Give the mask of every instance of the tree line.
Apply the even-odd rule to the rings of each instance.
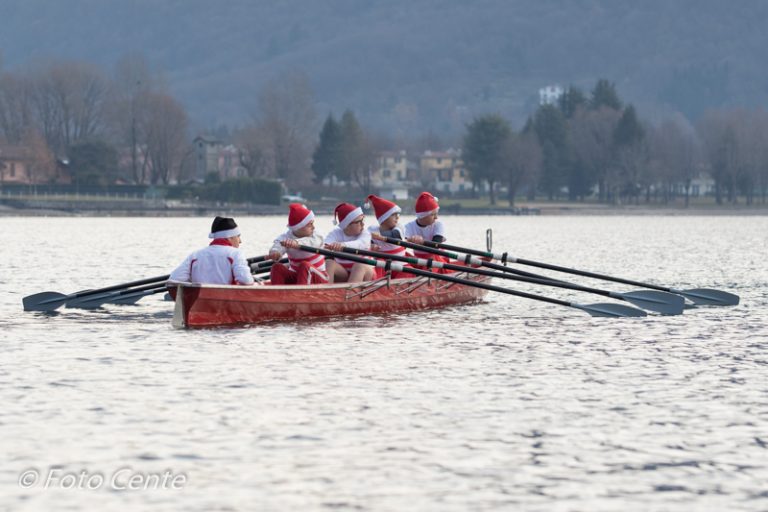
[[[492,204],[503,187],[510,201],[520,196],[580,201],[592,196],[605,203],[652,201],[669,202],[682,195],[687,205],[693,181],[704,172],[714,178],[716,202],[765,201],[768,185],[768,115],[764,110],[725,109],[709,111],[693,124],[677,113],[656,124],[641,120],[634,106],[621,101],[614,84],[601,78],[588,94],[571,85],[555,104],[540,105],[519,130],[497,113],[476,117],[454,141],[462,148],[462,158],[476,191],[488,190]],[[57,161],[65,158],[77,184],[112,184],[119,178],[134,184],[164,184],[189,182],[195,170],[190,121],[185,108],[169,91],[161,72],[152,69],[141,55],[121,57],[112,73],[82,62],[63,61],[38,64],[16,72],[0,71],[0,142],[26,147],[32,156],[28,172],[41,184],[55,172]],[[291,72],[279,75],[257,92],[249,121],[234,129],[223,127],[217,135],[236,146],[236,166],[251,180],[281,180],[294,190],[323,182],[340,183],[371,193],[371,174],[377,152],[406,149],[411,156],[426,150],[448,149],[450,142],[429,133],[420,138],[377,133],[363,125],[349,109],[338,119],[331,113],[319,125],[316,100],[307,75]]]
[[[633,105],[624,105],[613,83],[601,78],[588,96],[577,87],[568,87],[556,103],[540,105],[520,131],[513,130],[510,123],[500,115],[491,114],[477,117],[468,125],[463,140],[463,158],[476,190],[486,183],[491,202],[495,204],[497,186],[505,186],[511,203],[523,189],[530,200],[540,195],[549,199],[565,198],[577,202],[595,194],[599,201],[609,203],[652,201],[667,203],[681,195],[688,207],[693,180],[706,172],[713,178],[715,199],[719,205],[725,202],[736,203],[741,196],[750,205],[758,198],[765,204],[768,191],[768,114],[763,110],[750,111],[738,109],[708,111],[694,126],[678,113],[656,125],[642,121]]]
[[[188,117],[184,108],[167,90],[159,74],[152,71],[141,56],[129,56],[119,60],[111,77],[97,66],[75,61],[60,61],[34,65],[16,73],[0,72],[0,139],[9,144],[24,146],[31,152],[31,179],[44,182],[54,170],[54,158],[70,167],[75,180],[84,184],[107,183],[114,181],[119,169],[118,148],[129,148],[130,158],[126,177],[137,183],[167,183],[177,177],[188,139]]]
[[[0,143],[24,147],[30,156],[27,168],[31,179],[38,184],[54,180],[57,165],[66,165],[76,182],[87,186],[112,184],[118,179],[137,184],[165,185],[190,181],[195,171],[190,119],[184,106],[171,94],[161,72],[152,69],[142,55],[131,55],[120,58],[111,74],[92,64],[75,61],[60,61],[37,64],[16,72],[0,70]],[[313,93],[306,75],[287,73],[270,82],[260,91],[256,107],[249,122],[234,130],[223,128],[225,142],[236,144],[238,150],[235,165],[244,170],[248,178],[282,179],[292,184],[308,181],[311,148],[316,131]]]

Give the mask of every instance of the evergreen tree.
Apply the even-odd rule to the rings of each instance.
[[[312,157],[312,163],[311,167],[314,174],[314,181],[318,183],[337,174],[341,170],[342,164],[342,139],[341,128],[339,124],[334,118],[332,114],[329,114],[324,123],[319,136],[319,142],[314,151]]]
[[[593,90],[590,105],[592,109],[597,110],[604,106],[615,110],[621,110],[622,106],[622,103],[618,95],[614,84],[604,79],[600,79]]]
[[[553,199],[558,193],[561,187],[566,186],[566,170],[568,162],[568,140],[565,119],[560,109],[552,105],[541,105],[535,114],[533,125],[541,146],[543,160],[540,187],[547,195],[549,199]]]
[[[568,88],[559,99],[559,107],[567,119],[569,119],[573,117],[579,108],[584,108],[587,104],[587,99],[582,90],[573,86],[569,86]]]
[[[489,183],[491,205],[496,204],[495,187],[497,182],[506,178],[506,168],[504,158],[504,147],[512,132],[511,128],[508,122],[499,115],[487,115],[476,119],[467,127],[463,145],[463,160],[474,184],[479,184],[484,180]]]
[[[72,144],[69,148],[68,155],[73,176],[77,184],[89,186],[102,186],[111,184],[117,171],[118,163],[117,151],[114,147],[103,141],[96,140],[94,141],[83,141]]]
[[[370,193],[370,168],[371,154],[367,138],[360,124],[351,110],[346,110],[342,116],[340,123],[341,138],[342,142],[340,177],[350,183],[355,182],[365,194]]]
[[[641,142],[644,137],[644,130],[639,121],[634,106],[630,104],[625,108],[616,128],[614,134],[614,143],[619,147],[632,145]]]
[[[614,143],[616,155],[616,164],[620,171],[621,180],[619,194],[635,198],[636,202],[639,202],[639,195],[644,185],[648,185],[647,181],[648,168],[647,164],[648,158],[647,148],[644,142],[645,132],[638,119],[633,105],[628,105],[624,110],[614,132]]]

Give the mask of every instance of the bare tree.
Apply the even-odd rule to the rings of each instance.
[[[649,150],[647,142],[643,140],[633,144],[618,148],[615,157],[615,163],[618,170],[618,175],[619,179],[617,192],[618,196],[614,195],[614,197],[624,196],[635,199],[635,203],[638,204],[640,195],[643,189],[650,185],[647,172],[649,159]]]
[[[736,184],[741,194],[745,196],[747,204],[753,204],[756,190],[760,181],[760,176],[765,150],[765,134],[760,131],[765,125],[761,115],[762,111],[736,111],[734,121],[739,142],[738,149],[738,166],[736,178]]]
[[[307,77],[302,74],[292,73],[283,76],[268,83],[263,89],[259,98],[259,113],[257,117],[257,123],[261,128],[267,146],[265,153],[272,161],[271,165],[276,175],[292,185],[311,181],[311,172],[309,164],[312,145],[316,135],[316,116],[313,101],[313,93]]]
[[[173,98],[165,94],[157,93],[147,93],[145,101],[147,102],[148,112],[144,120],[145,124],[142,128],[142,133],[147,134],[144,143],[146,147],[148,160],[150,164],[150,183],[155,184],[161,183],[168,184],[178,177],[179,168],[184,157],[188,136],[188,119],[185,109]]]
[[[12,144],[20,144],[25,135],[32,127],[32,116],[29,91],[24,80],[9,73],[1,73],[0,78],[0,137]]]
[[[507,167],[507,175],[508,197],[510,207],[514,206],[515,197],[518,191],[522,186],[527,185],[534,187],[541,172],[543,161],[542,151],[537,138],[533,133],[511,134],[504,142],[501,149],[501,160]]]
[[[768,113],[764,110],[760,109],[756,114],[754,129],[755,133],[760,137],[758,163],[757,182],[763,204],[765,204],[768,196]]]
[[[604,107],[597,110],[587,110],[579,109],[570,122],[572,147],[577,164],[583,166],[587,172],[598,186],[599,201],[607,201],[609,197],[609,190],[613,189],[617,180],[613,149],[613,135],[619,120],[621,113],[611,108]]]
[[[32,184],[34,185],[46,183],[52,180],[55,176],[55,159],[42,136],[34,130],[30,130],[24,136],[22,143],[27,152],[29,158],[27,162],[27,174]]]
[[[122,57],[117,63],[111,92],[111,96],[107,111],[107,116],[111,130],[111,134],[118,146],[128,148],[130,155],[129,174],[136,183],[146,182],[148,168],[147,154],[140,142],[146,140],[146,133],[140,132],[147,124],[146,118],[150,113],[150,107],[149,103],[150,93],[164,91],[163,82],[157,73],[151,70],[145,58],[139,54],[133,54]]]
[[[726,193],[730,202],[736,203],[736,177],[740,163],[739,164],[738,134],[733,112],[720,110],[707,112],[699,122],[698,129],[701,137],[705,144],[707,156],[712,172],[712,176],[715,181],[715,193],[717,204],[723,204],[723,194]]]
[[[76,62],[59,62],[44,67],[30,73],[28,77],[33,109],[38,127],[42,132],[49,146],[56,152],[62,152],[74,142],[93,137],[100,128],[103,120],[103,108],[108,89],[108,83],[99,70],[87,64]]]
[[[234,133],[234,142],[238,148],[239,158],[239,165],[243,167],[251,178],[260,178],[275,177],[273,170],[270,166],[270,161],[273,161],[269,153],[269,145],[270,139],[266,135],[261,127],[254,125],[250,125],[239,130]]]
[[[684,191],[685,208],[689,206],[692,181],[698,176],[703,166],[703,156],[701,143],[696,132],[683,116],[679,114],[669,119],[665,119],[658,128],[652,131],[650,136],[651,152],[653,161],[654,177],[658,183],[662,183],[665,203],[669,201],[672,188],[677,184],[682,184]]]

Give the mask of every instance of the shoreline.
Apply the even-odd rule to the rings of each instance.
[[[446,216],[628,216],[768,216],[768,205],[752,206],[741,205],[714,207],[691,207],[633,206],[583,205],[561,205],[535,204],[523,208],[528,208],[528,212],[516,212],[507,208],[458,208],[447,206],[443,208],[442,214]],[[285,215],[287,205],[257,205],[249,207],[211,206],[212,205],[184,208],[68,208],[15,208],[0,204],[0,217],[205,217],[222,213],[233,216],[254,216]],[[319,215],[332,215],[334,207],[318,206],[312,207]]]

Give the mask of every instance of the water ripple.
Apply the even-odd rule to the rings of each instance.
[[[485,235],[476,226],[493,226],[497,248],[518,251],[520,256],[680,287],[707,287],[737,290],[743,302],[735,308],[699,307],[677,317],[650,316],[644,319],[593,319],[578,311],[504,295],[489,295],[482,304],[415,313],[196,331],[172,330],[170,304],[151,296],[132,306],[111,306],[92,311],[62,310],[55,314],[22,313],[21,296],[48,288],[66,292],[165,273],[186,255],[208,226],[200,219],[7,219],[6,261],[27,261],[23,234],[33,230],[50,243],[36,251],[54,266],[46,276],[17,263],[0,283],[0,384],[2,447],[7,464],[0,471],[0,502],[15,510],[71,509],[128,510],[542,510],[764,510],[768,492],[768,378],[768,269],[754,247],[768,247],[768,220],[759,217],[471,218],[449,218],[452,240],[482,247]],[[169,469],[189,476],[183,492],[64,492],[20,489],[18,475],[29,467],[110,472],[126,466],[147,472]],[[246,234],[248,255],[258,254],[283,227],[283,218],[238,218]],[[517,289],[583,303],[602,302],[570,291],[504,283]],[[93,232],[106,237],[95,261],[90,242]],[[630,287],[600,282],[601,287],[624,292]]]

